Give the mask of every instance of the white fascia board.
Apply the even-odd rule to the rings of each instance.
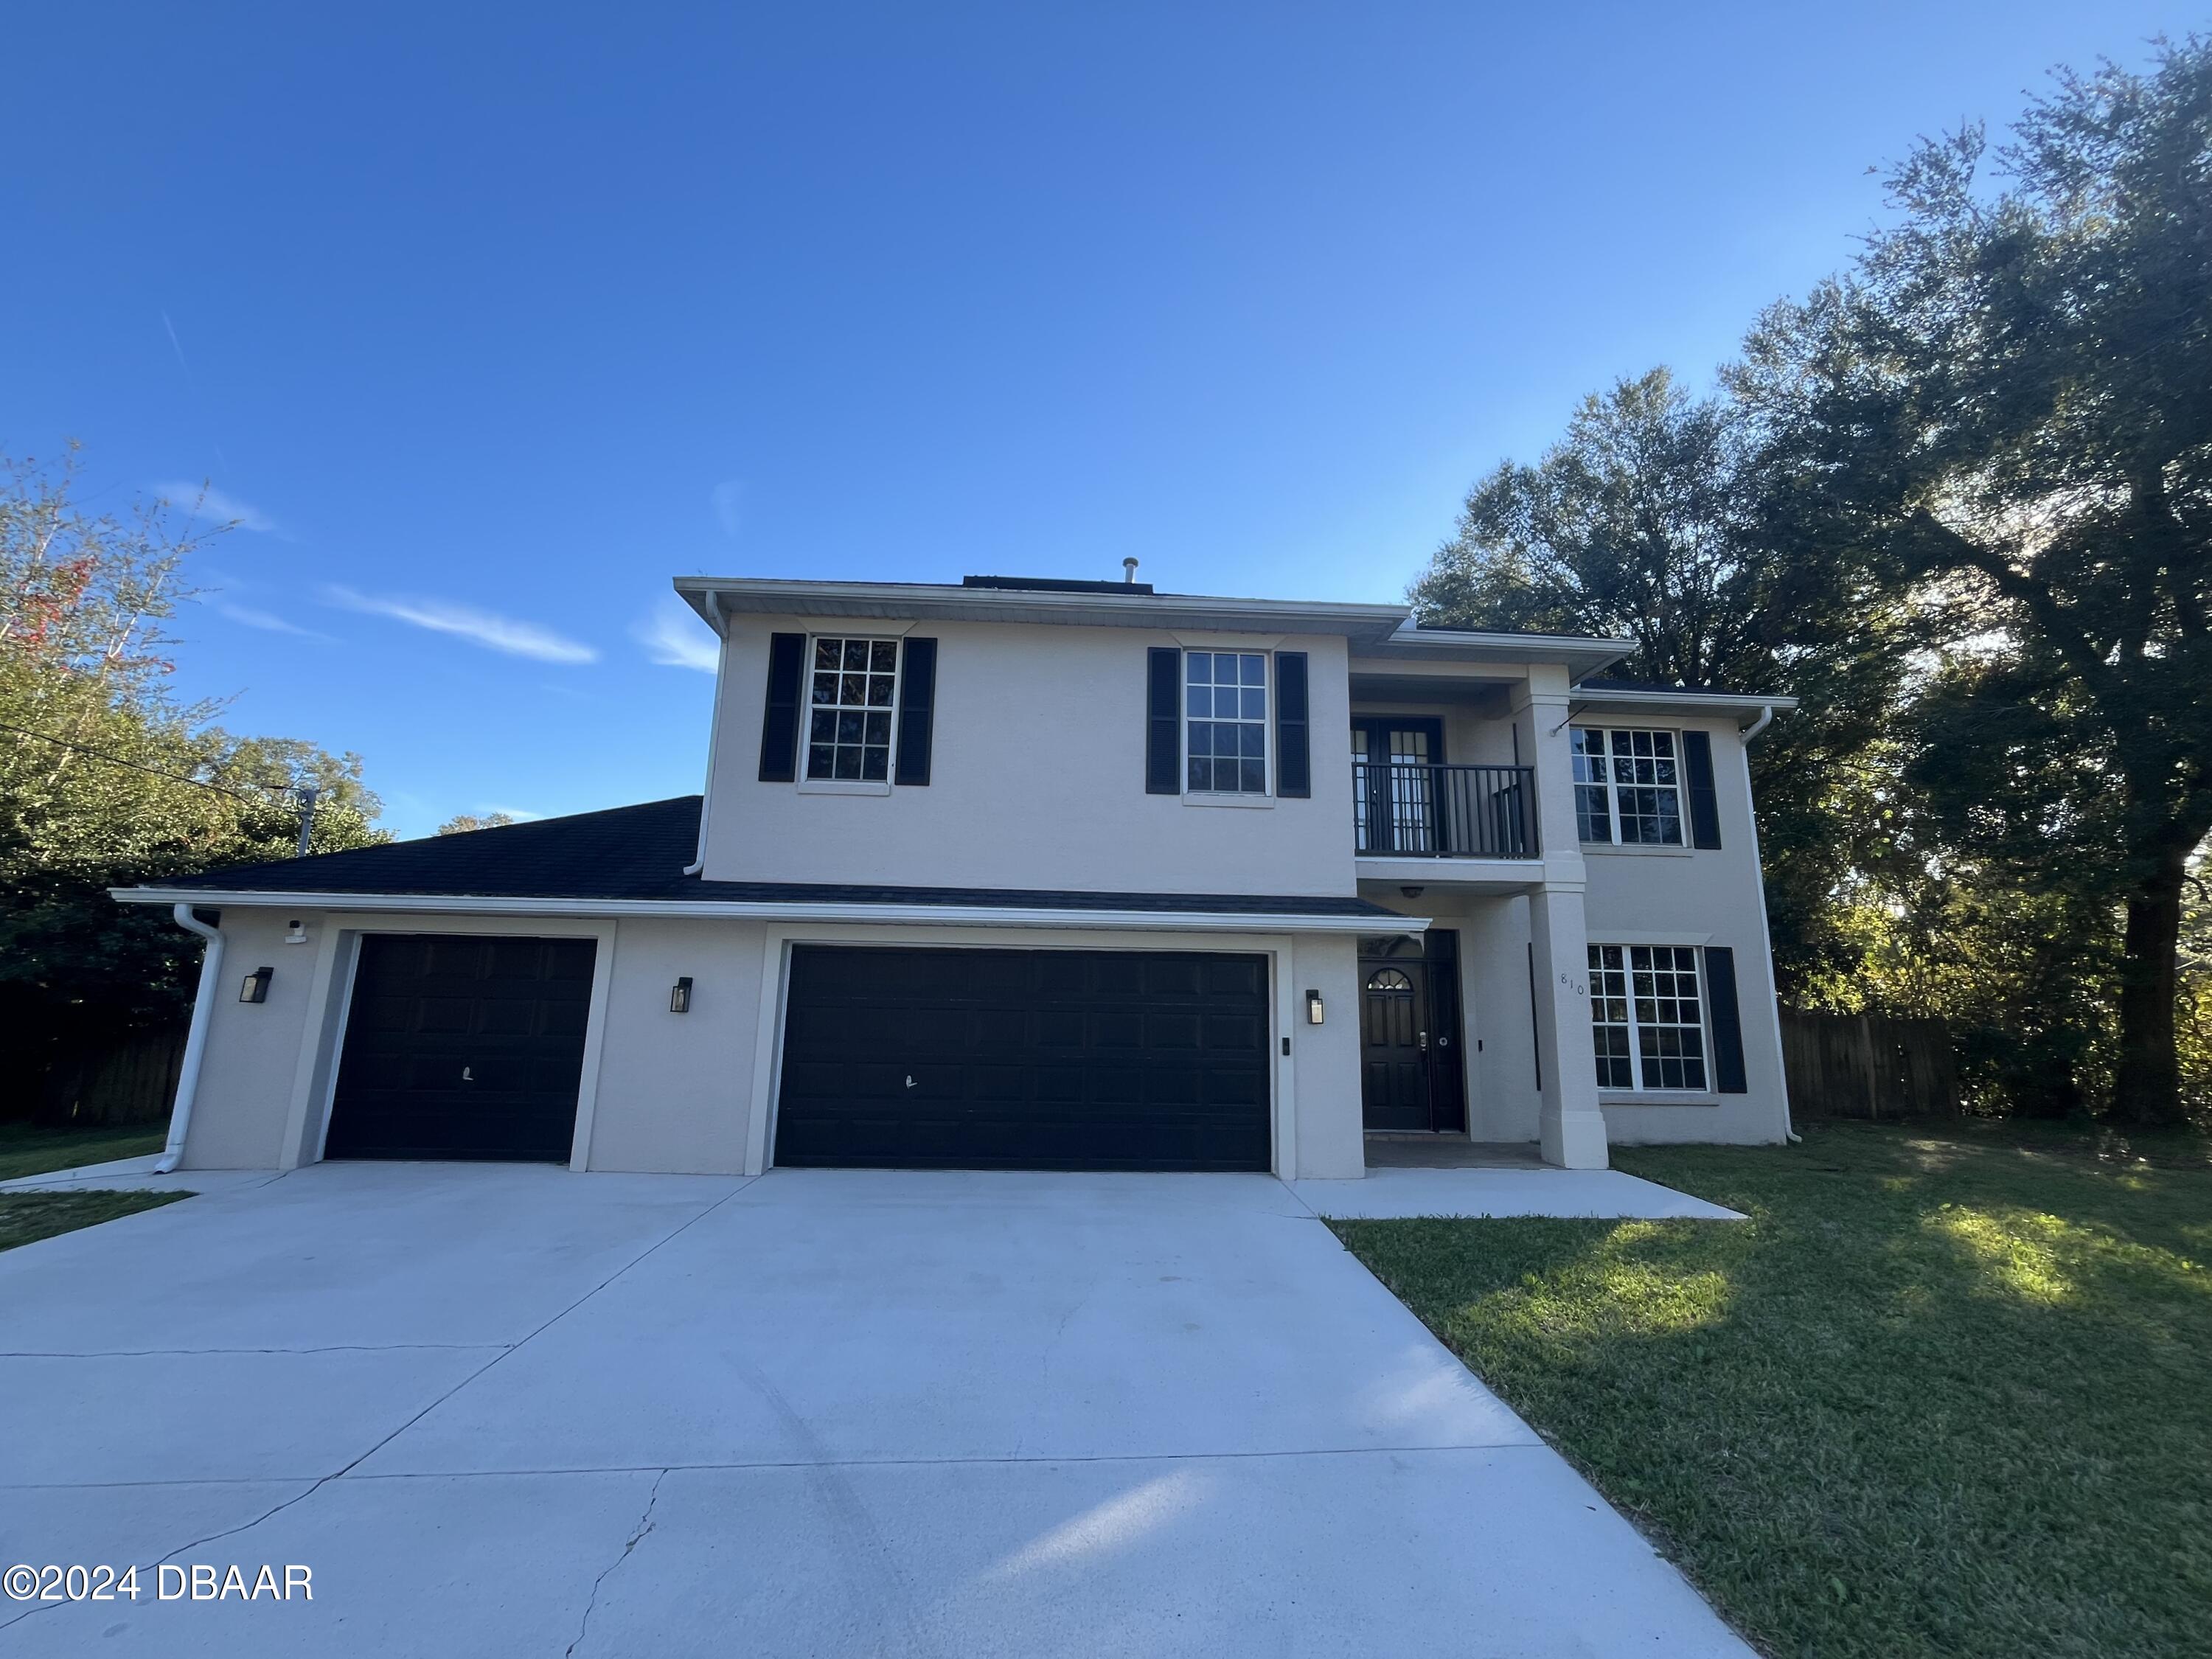
[[[1668,690],[1637,690],[1622,689],[1575,687],[1568,694],[1574,704],[1632,709],[1704,711],[1737,715],[1740,724],[1750,724],[1765,711],[1790,712],[1799,707],[1799,700],[1791,696]]]
[[[1414,933],[1426,930],[1426,920],[1391,915],[1324,916],[1296,914],[1171,912],[1011,907],[812,902],[615,900],[343,893],[228,891],[120,888],[109,890],[118,902],[329,910],[368,914],[464,914],[579,917],[641,916],[790,921],[1235,933]]]
[[[1185,595],[963,587],[950,585],[827,582],[757,578],[681,577],[672,584],[679,595],[720,632],[708,596],[725,612],[818,617],[963,620],[1341,635],[1364,642],[1377,642],[1392,635],[1411,614],[1405,606]]]

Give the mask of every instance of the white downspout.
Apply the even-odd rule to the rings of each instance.
[[[1774,994],[1771,934],[1764,889],[1763,857],[1760,850],[1748,758],[1749,746],[1771,721],[1775,712],[1772,704],[1765,705],[1758,720],[1742,732],[1741,741],[1747,805],[1751,819],[1757,890],[1769,983],[1768,1002],[1778,1065],[1782,1060],[1783,1044],[1778,997]],[[1795,1133],[1785,1073],[1781,1084],[1786,1140],[1790,1144],[1800,1144],[1802,1138]]]
[[[714,764],[719,744],[719,730],[729,642],[718,592],[711,589],[705,594],[706,606],[718,638],[719,654],[710,721],[709,750],[701,808],[695,861],[681,871],[684,877],[700,876],[703,869],[708,843],[708,817],[713,797]]]
[[[172,912],[176,923],[206,939],[194,1005],[166,1146],[154,1165],[155,1173],[167,1174],[178,1166],[184,1149],[196,1098],[209,1024],[221,980],[225,940],[220,929],[198,921],[189,903],[177,903]]]

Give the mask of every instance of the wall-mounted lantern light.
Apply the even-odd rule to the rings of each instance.
[[[269,988],[273,977],[273,968],[264,966],[256,969],[244,977],[239,1000],[243,1003],[260,1004],[265,1002]]]
[[[693,981],[691,976],[682,976],[678,979],[672,988],[669,1006],[671,1012],[680,1014],[688,1012],[690,1006]]]
[[[1324,1022],[1324,1006],[1322,994],[1318,990],[1310,989],[1305,992],[1307,1021],[1310,1024],[1319,1025]]]

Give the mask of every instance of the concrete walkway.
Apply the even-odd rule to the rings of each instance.
[[[781,1172],[757,1180],[570,1175],[555,1169],[368,1164],[316,1166],[0,1254],[0,1564],[139,1563],[149,1592],[136,1603],[0,1603],[0,1654],[909,1655],[1747,1655],[1674,1571],[1364,1272],[1291,1191],[1268,1177]],[[155,1601],[153,1563],[311,1566],[314,1601]]]

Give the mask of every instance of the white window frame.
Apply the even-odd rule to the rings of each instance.
[[[1183,645],[1178,665],[1178,695],[1181,714],[1181,791],[1186,798],[1212,803],[1254,803],[1274,799],[1276,756],[1274,708],[1276,671],[1273,650],[1220,646]],[[1260,657],[1264,664],[1263,713],[1257,720],[1247,720],[1240,714],[1226,724],[1257,724],[1261,729],[1264,787],[1261,791],[1193,789],[1189,784],[1192,725],[1201,718],[1189,713],[1189,659],[1194,653]],[[1217,724],[1216,716],[1204,716],[1204,723]]]
[[[1695,944],[1680,941],[1638,944],[1591,940],[1587,949],[1595,959],[1589,967],[1589,988],[1592,1012],[1592,1060],[1594,1073],[1597,1065],[1596,1034],[1601,1028],[1626,1030],[1631,1081],[1627,1085],[1600,1080],[1597,1085],[1601,1092],[1700,1097],[1714,1091],[1715,1065],[1705,951]],[[1649,1028],[1637,1019],[1636,951],[1682,951],[1691,957],[1694,975],[1699,1061],[1704,1080],[1695,1084],[1670,1085],[1647,1080],[1641,1036],[1645,1030],[1687,1030],[1693,1028],[1678,1022],[1656,1022]],[[1603,951],[1620,951],[1624,984],[1625,1021],[1600,1020],[1597,1017],[1608,998],[1603,988]]]
[[[800,787],[817,791],[826,787],[876,792],[890,790],[896,775],[899,736],[898,708],[902,689],[905,640],[902,635],[854,631],[814,633],[807,635],[801,701],[802,720],[797,778]],[[816,777],[811,773],[812,714],[823,708],[843,712],[845,705],[818,705],[811,700],[817,643],[826,640],[890,644],[894,650],[890,704],[878,711],[863,706],[860,713],[884,712],[890,717],[885,775],[882,780]]]
[[[1582,720],[1571,726],[1571,733],[1601,732],[1606,739],[1604,777],[1601,780],[1589,780],[1578,775],[1583,757],[1571,750],[1571,782],[1574,790],[1578,844],[1686,850],[1691,843],[1687,815],[1687,787],[1685,747],[1681,729],[1666,726],[1613,725]],[[1617,734],[1666,736],[1671,744],[1675,778],[1672,785],[1621,783],[1617,780],[1613,738]],[[1674,798],[1676,839],[1670,841],[1630,841],[1622,839],[1621,790],[1642,788],[1671,791]],[[1589,788],[1602,788],[1607,808],[1607,836],[1596,839],[1585,836],[1580,792]]]

